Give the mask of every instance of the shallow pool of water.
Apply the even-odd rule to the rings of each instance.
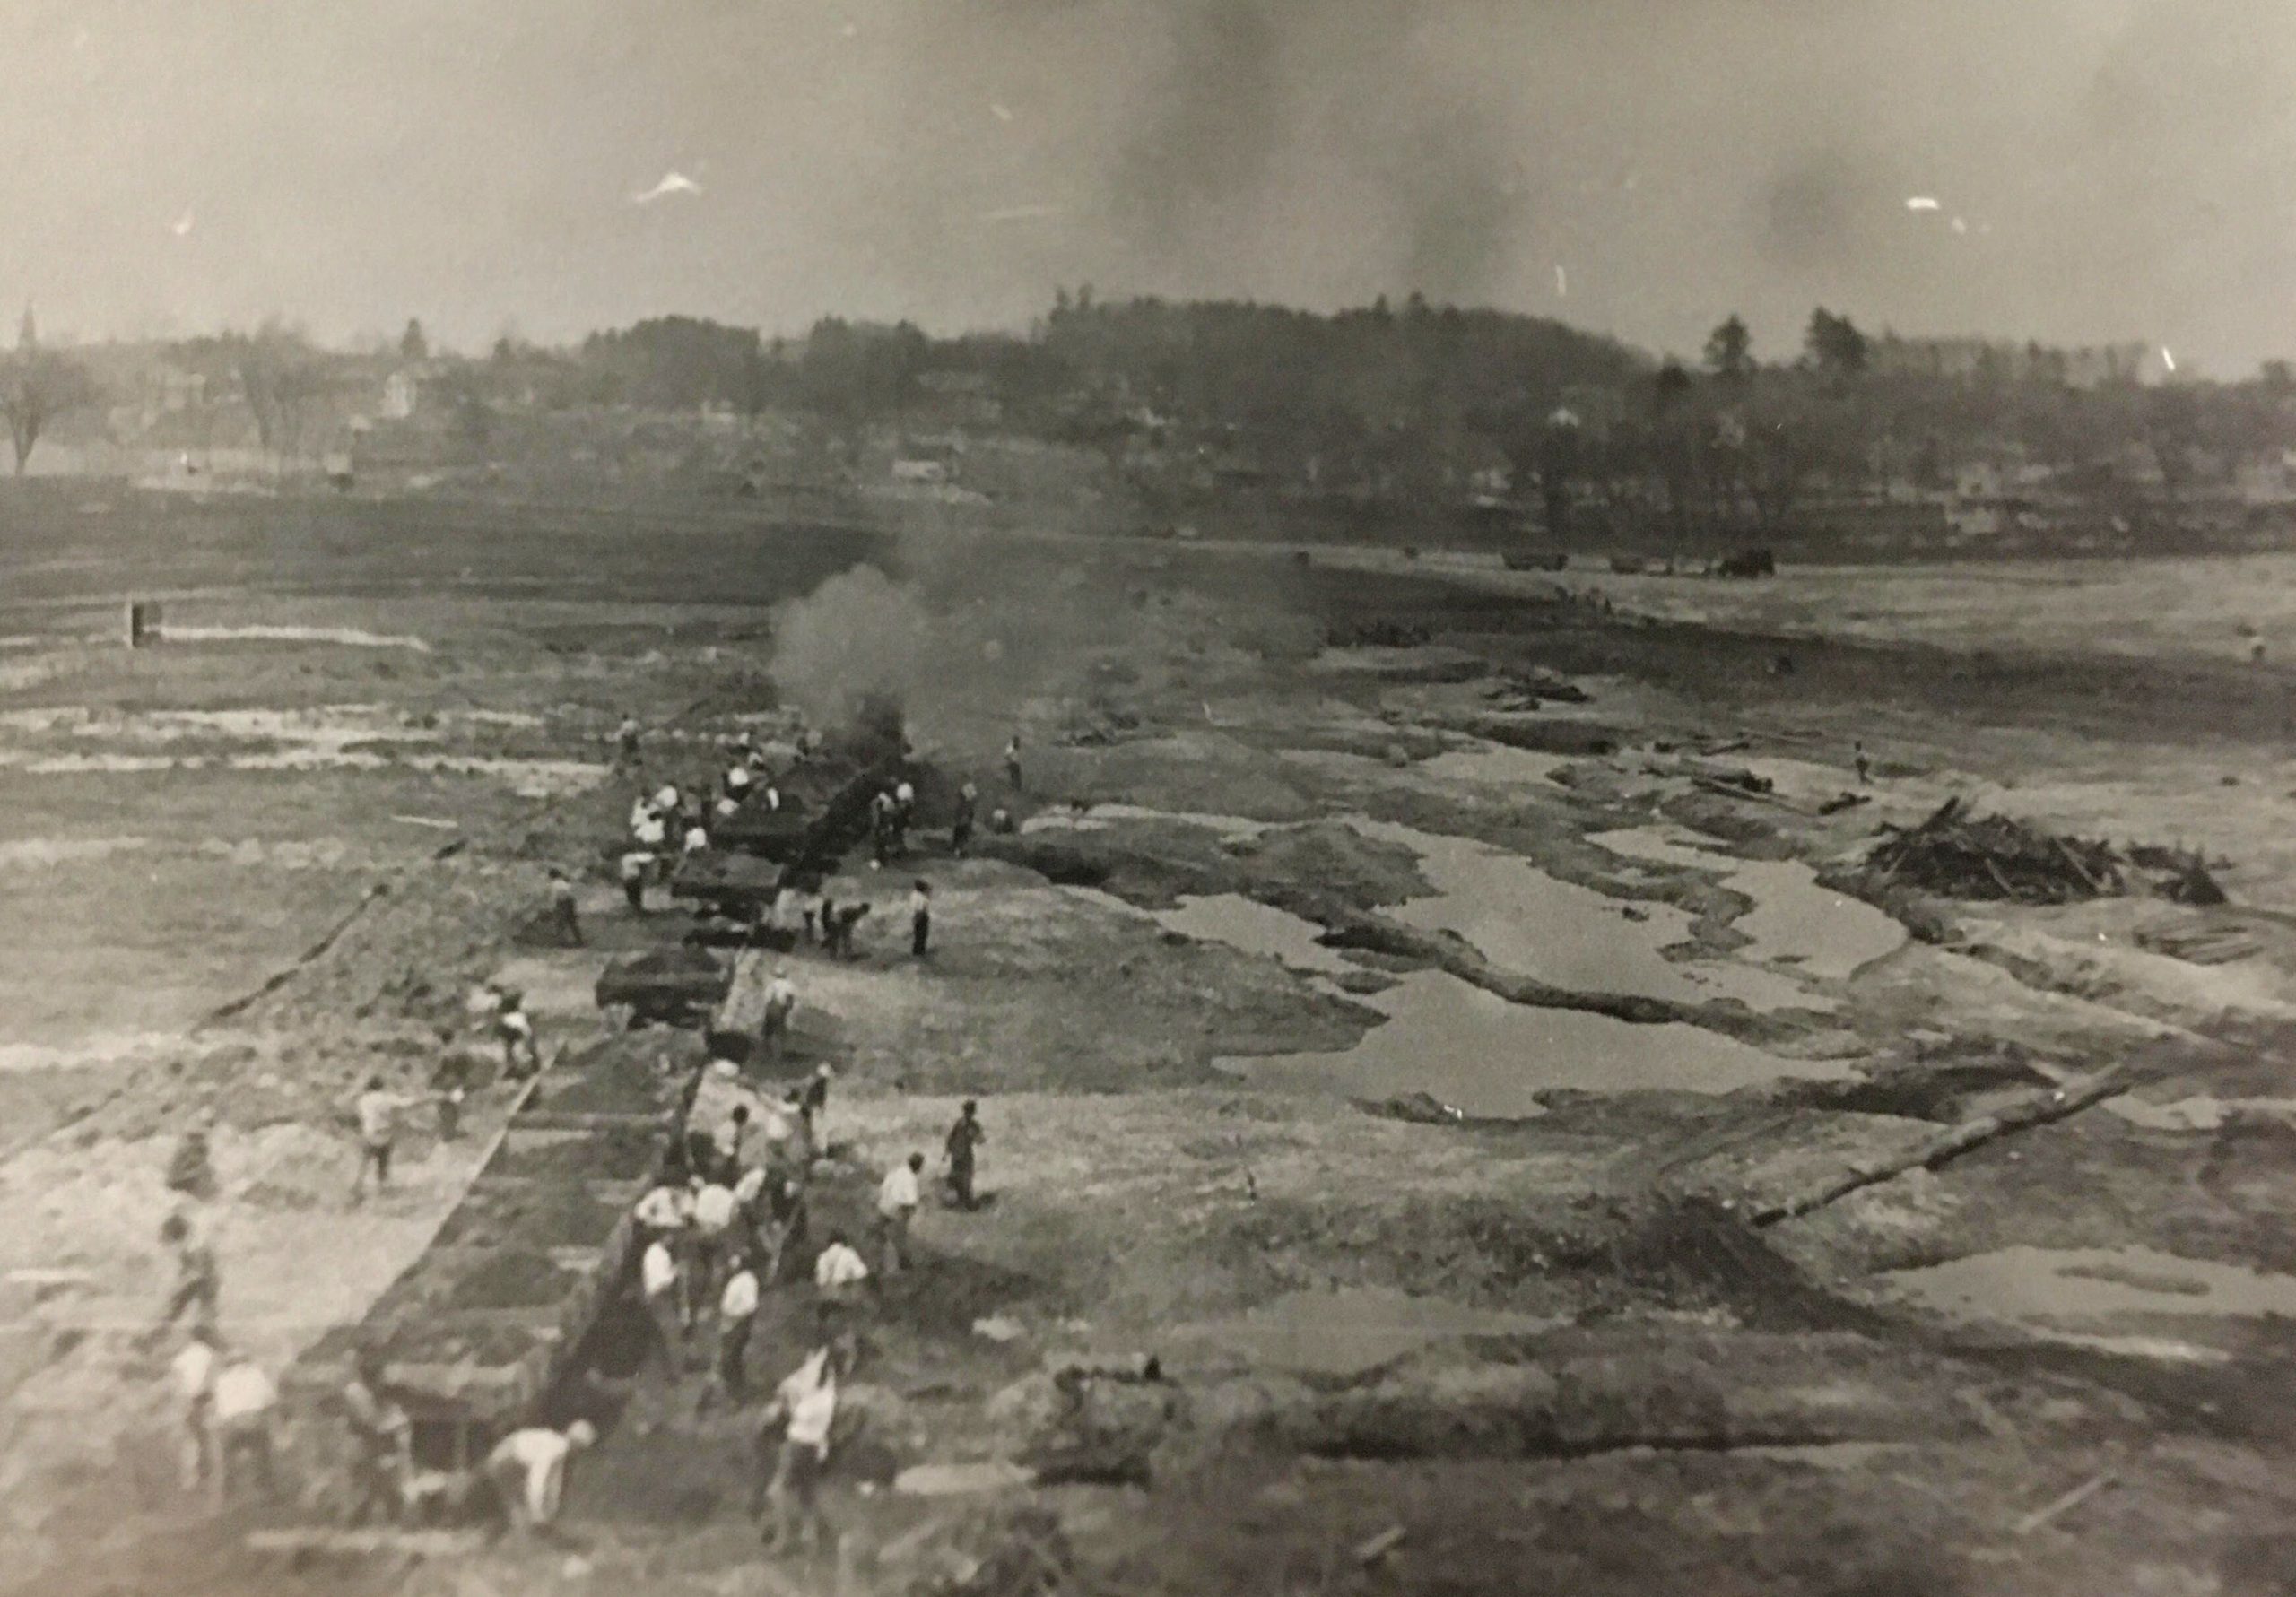
[[[1497,742],[1483,742],[1448,751],[1420,762],[1415,768],[1424,773],[1479,785],[1509,786],[1551,785],[1554,771],[1571,763],[1575,757],[1518,748]]]
[[[2296,1316],[2296,1278],[2216,1262],[2189,1259],[2142,1247],[2058,1250],[2019,1245],[1884,1277],[1890,1287],[1927,1307],[1954,1317],[2010,1322],[2041,1330],[2109,1330],[2111,1322],[2131,1316]]]
[[[1873,906],[1820,885],[1813,868],[1801,861],[1747,861],[1674,839],[1657,829],[1629,829],[1591,835],[1586,840],[1623,857],[1722,873],[1725,887],[1749,898],[1752,907],[1733,923],[1733,929],[1752,941],[1738,957],[1764,964],[1787,964],[1820,980],[1842,980],[1902,945],[1909,935],[1902,924]]]
[[[1383,1289],[1346,1289],[1292,1293],[1233,1319],[1180,1326],[1169,1340],[1174,1365],[1196,1367],[1238,1361],[1255,1368],[1273,1367],[1302,1374],[1344,1376],[1361,1374],[1437,1342],[1466,1336],[1525,1334],[1543,1329],[1552,1322]]]
[[[1518,1005],[1443,972],[1423,971],[1361,1001],[1388,1017],[1348,1051],[1226,1059],[1222,1066],[1260,1087],[1380,1099],[1421,1091],[1478,1117],[1527,1118],[1544,1113],[1537,1094],[1559,1089],[1594,1092],[1673,1089],[1717,1094],[1782,1079],[1839,1079],[1848,1072],[1840,1062],[1785,1059],[1690,1024],[1637,1025],[1596,1013]]]
[[[1238,894],[1182,897],[1177,907],[1156,912],[1154,917],[1164,928],[1203,941],[1218,942],[1245,952],[1272,958],[1296,969],[1335,975],[1357,968],[1339,951],[1318,942],[1324,929],[1314,922]]]
[[[1692,916],[1665,903],[1630,903],[1552,876],[1526,859],[1479,841],[1387,822],[1359,820],[1353,823],[1366,837],[1411,848],[1434,894],[1408,901],[1391,912],[1398,920],[1424,930],[1453,932],[1465,939],[1495,966],[1549,985],[1575,991],[1625,994],[1695,1003],[1712,996],[1658,951],[1689,938]]]
[[[170,641],[270,641],[328,643],[349,647],[402,648],[422,653],[430,652],[429,643],[414,636],[380,634],[359,629],[285,625],[252,625],[233,627],[165,625],[161,630],[163,638]]]
[[[2107,1100],[2101,1107],[2118,1117],[2148,1130],[2170,1132],[2213,1131],[2221,1128],[2228,1119],[2247,1117],[2296,1120],[2296,1099],[2283,1098],[2222,1098],[2202,1093],[2164,1104],[2155,1104],[2129,1094]]]
[[[1254,838],[1277,824],[1237,816],[1205,812],[1172,812],[1119,803],[1092,804],[1081,813],[1072,811],[1049,812],[1031,817],[1020,824],[1022,833],[1065,830],[1102,830],[1119,821],[1161,821],[1188,825],[1212,830],[1231,840]]]

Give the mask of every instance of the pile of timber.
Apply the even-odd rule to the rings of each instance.
[[[2223,906],[2228,900],[2203,854],[2150,844],[2126,846],[2047,831],[2028,822],[1999,815],[1976,815],[1957,795],[1912,829],[1887,826],[1864,861],[1863,872],[1868,887],[1905,886],[1961,899],[2052,904],[2082,901],[2145,888],[2174,902],[2200,907]]]
[[[1865,872],[1874,885],[1901,883],[1954,898],[2062,904],[2126,891],[2123,857],[2110,844],[2048,833],[2023,821],[1999,815],[1976,816],[1956,795],[1914,828],[1884,827],[1882,837],[1866,856]]]

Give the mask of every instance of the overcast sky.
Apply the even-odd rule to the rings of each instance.
[[[2157,341],[2225,376],[2296,350],[2296,0],[0,0],[12,66],[0,123],[0,305],[31,299],[48,329],[85,336],[197,330],[280,314],[329,339],[394,334],[410,314],[465,348],[512,327],[541,340],[677,309],[797,332],[820,313],[912,317],[937,330],[1025,323],[1062,283],[1176,296],[1248,296],[1325,307],[1407,292],[1535,310],[1684,353],[1728,310],[1745,312],[1764,353],[1787,353],[1815,302],[1902,331]],[[673,170],[700,187],[637,204]]]

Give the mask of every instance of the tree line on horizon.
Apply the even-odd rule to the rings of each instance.
[[[283,458],[304,452],[331,399],[393,369],[420,371],[427,406],[479,453],[502,412],[596,409],[804,414],[839,436],[909,422],[927,392],[967,391],[992,401],[1003,429],[1103,452],[1119,468],[1147,452],[1189,452],[1298,492],[1377,502],[1427,502],[1485,485],[1536,504],[1550,532],[1566,531],[1574,505],[1632,501],[1685,533],[1695,524],[1775,528],[1813,486],[1941,482],[1957,459],[2005,448],[2048,464],[2082,469],[2141,443],[2159,462],[2161,486],[2173,495],[2205,453],[2224,458],[2296,445],[2296,385],[2283,361],[2241,383],[2065,382],[2043,350],[1944,375],[1881,359],[1897,346],[1824,307],[1813,312],[1798,351],[1764,361],[1741,317],[1718,323],[1693,364],[1527,314],[1431,305],[1420,296],[1327,314],[1241,301],[1100,300],[1086,288],[1062,291],[1028,331],[935,337],[914,326],[825,318],[795,340],[696,317],[664,316],[552,348],[506,335],[479,357],[437,352],[417,320],[388,349],[331,352],[281,324],[172,341],[149,352],[243,406],[265,450]],[[28,316],[15,350],[0,358],[0,412],[9,421],[18,471],[57,420],[103,402],[102,350],[64,352],[40,345]]]

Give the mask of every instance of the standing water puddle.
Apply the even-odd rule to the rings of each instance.
[[[1724,887],[1750,899],[1753,907],[1733,924],[1735,930],[1752,940],[1743,956],[1760,962],[1790,964],[1805,974],[1824,980],[1845,980],[1867,963],[1896,950],[1908,938],[1902,924],[1869,904],[1820,886],[1811,866],[1798,861],[1743,861],[1729,855],[1682,844],[1652,829],[1631,829],[1591,835],[1586,840],[1623,857],[1724,873]]]
[[[1392,911],[1396,918],[1423,930],[1455,932],[1499,967],[1555,986],[1578,991],[1624,994],[1695,1003],[1709,996],[1658,950],[1688,939],[1692,918],[1687,911],[1665,904],[1631,905],[1587,888],[1557,879],[1521,857],[1472,839],[1386,822],[1358,820],[1352,824],[1367,837],[1411,848],[1435,895],[1409,901]]]
[[[1476,784],[1509,786],[1552,785],[1553,772],[1571,763],[1578,757],[1517,748],[1507,744],[1486,742],[1449,750],[1420,762],[1416,768],[1424,773]]]
[[[1597,1013],[1518,1005],[1446,973],[1423,970],[1361,1001],[1389,1017],[1344,1052],[1226,1059],[1220,1064],[1258,1086],[1378,1099],[1422,1091],[1475,1117],[1528,1118],[1545,1113],[1537,1095],[1558,1089],[1593,1092],[1671,1090],[1720,1093],[1784,1078],[1839,1079],[1848,1072],[1839,1062],[1785,1059],[1689,1024],[1638,1025]]]
[[[1481,1310],[1443,1299],[1418,1298],[1389,1289],[1357,1289],[1292,1293],[1234,1319],[1179,1326],[1171,1337],[1176,1363],[1203,1365],[1238,1360],[1253,1368],[1272,1367],[1301,1374],[1352,1376],[1393,1361],[1430,1344],[1459,1337],[1525,1334],[1545,1328],[1551,1322],[1518,1315]]]
[[[1692,1024],[1639,1025],[1595,1012],[1519,1005],[1442,971],[1419,971],[1361,1001],[1388,1017],[1345,1052],[1223,1058],[1220,1067],[1262,1087],[1378,1098],[1424,1091],[1474,1117],[1529,1118],[1545,1112],[1537,1096],[1545,1090],[1726,1092],[1785,1079],[1839,1079],[1850,1072],[1842,1062],[1781,1058]],[[1398,917],[1422,927],[1457,931],[1496,963],[1560,986],[1700,1001],[1710,995],[1689,972],[1668,964],[1657,949],[1686,934],[1690,916],[1671,906],[1650,905],[1646,921],[1629,920],[1620,901],[1549,876],[1526,862],[1481,843],[1361,819],[1352,823],[1367,836],[1412,847],[1438,894],[1404,905]],[[1352,968],[1345,958],[1318,942],[1321,928],[1306,919],[1233,894],[1189,898],[1154,916],[1164,927],[1323,974]],[[1126,815],[1222,822],[1265,830],[1265,823],[1126,810]],[[1088,822],[1118,812],[1105,805]]]
[[[2141,1247],[2073,1250],[2015,1246],[1920,1269],[1891,1272],[1882,1280],[1919,1304],[1952,1317],[2015,1324],[2037,1335],[2122,1351],[2183,1358],[2215,1357],[2210,1350],[2149,1338],[2095,1334],[2133,1318],[2164,1316],[2213,1318],[2274,1315],[2296,1317],[2296,1277],[2169,1254]]]
[[[1222,943],[1245,952],[1272,958],[1292,968],[1331,975],[1358,968],[1340,952],[1318,942],[1322,928],[1304,918],[1238,894],[1182,897],[1176,908],[1156,912],[1155,918],[1164,928],[1200,940]]]
[[[1050,830],[1101,830],[1116,820],[1161,821],[1201,827],[1232,841],[1256,838],[1278,824],[1236,816],[1205,812],[1170,812],[1119,803],[1092,804],[1083,812],[1049,812],[1029,818],[1019,827],[1022,834]]]

